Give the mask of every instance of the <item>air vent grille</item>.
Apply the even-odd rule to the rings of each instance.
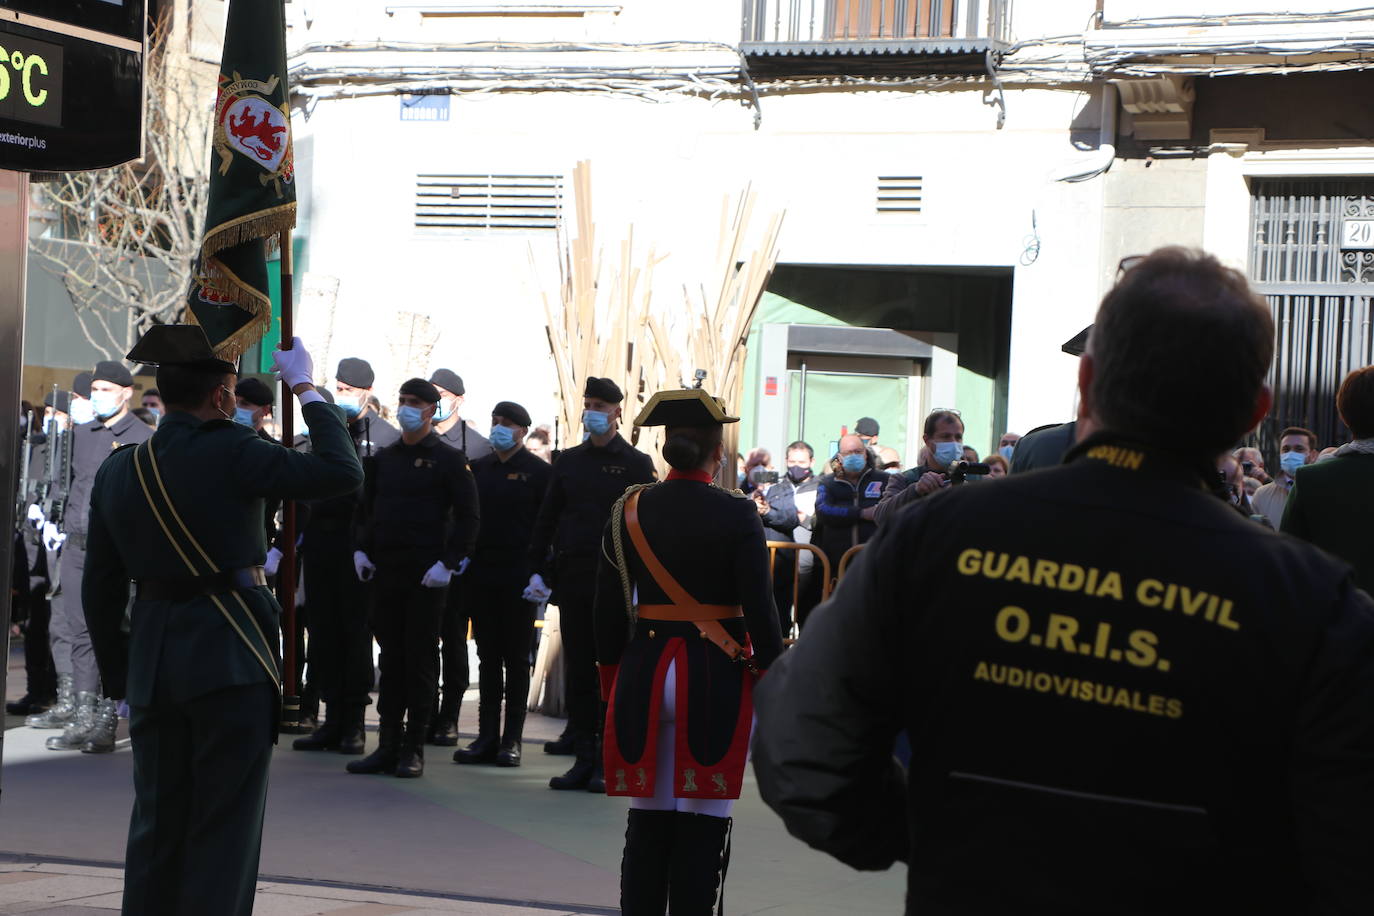
[[[922,213],[923,176],[879,176],[877,184],[876,209],[878,213]]]
[[[563,178],[557,175],[421,174],[417,176],[415,203],[415,227],[422,229],[498,230],[512,231],[552,230],[557,227],[561,214]]]

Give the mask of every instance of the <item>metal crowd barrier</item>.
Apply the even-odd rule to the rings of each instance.
[[[822,587],[821,602],[829,598],[833,585],[829,558],[819,547],[808,543],[770,540],[766,542],[769,549],[770,571],[774,571],[778,550],[790,550],[799,553],[803,550],[811,551],[820,565],[819,570],[813,567],[812,576],[819,571],[822,576]],[[797,626],[797,608],[800,597],[800,556],[794,558],[792,592],[793,598],[789,616],[793,627]],[[788,638],[788,634],[784,634],[785,643],[791,643],[792,639]]]
[[[852,547],[843,554],[839,562],[835,585],[837,586],[844,576],[852,560],[857,554],[863,550],[866,545],[859,544]]]

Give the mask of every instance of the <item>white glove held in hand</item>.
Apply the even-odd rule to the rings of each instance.
[[[455,576],[461,576],[466,572],[470,565],[471,559],[470,557],[465,557],[460,563],[457,569],[454,573]]]
[[[270,549],[267,553],[264,565],[264,573],[269,576],[276,575],[283,555],[281,551],[274,547]]]
[[[46,518],[40,506],[36,504],[31,504],[28,508],[26,517],[29,524],[35,530],[40,530],[46,522]]]
[[[370,581],[375,573],[376,568],[365,553],[359,550],[354,553],[353,557],[356,575],[359,580],[363,582]]]
[[[299,337],[292,337],[292,350],[273,349],[273,364],[272,368],[287,385],[292,388],[299,384],[313,384],[313,359],[302,343]]]
[[[442,588],[448,585],[453,574],[442,562],[436,562],[424,575],[421,580],[421,586],[428,588]]]
[[[67,536],[59,531],[56,525],[50,522],[44,522],[42,530],[42,537],[45,549],[51,552],[59,549],[65,541]]]
[[[551,591],[537,572],[531,576],[528,586],[521,595],[524,600],[535,603],[542,603],[548,600],[551,595]]]

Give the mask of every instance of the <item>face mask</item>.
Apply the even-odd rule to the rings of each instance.
[[[121,403],[118,392],[102,390],[92,392],[90,403],[94,416],[104,419],[111,417],[119,411]]]
[[[1281,466],[1284,472],[1291,477],[1299,467],[1304,467],[1306,454],[1297,452],[1286,452],[1281,455]]]
[[[94,419],[95,415],[94,409],[89,399],[79,398],[73,398],[71,402],[71,410],[70,415],[74,423],[79,425],[89,422]]]
[[[498,451],[504,452],[513,449],[517,443],[514,430],[503,425],[494,425],[491,429],[489,437],[492,446]]]
[[[844,470],[849,473],[857,473],[865,469],[866,465],[865,457],[862,455],[849,454],[842,457],[841,463]]]
[[[810,468],[805,466],[792,466],[787,469],[787,476],[795,483],[799,483],[808,478],[811,474]]]
[[[336,394],[336,404],[344,410],[346,416],[351,419],[356,417],[361,413],[362,398],[361,394],[357,396],[345,394]]]
[[[584,410],[583,417],[583,424],[585,428],[591,435],[600,436],[609,432],[611,427],[611,420],[607,413],[589,410]]]
[[[161,409],[153,407],[146,408],[153,417],[155,422],[159,421],[164,413]]]
[[[446,398],[442,398],[436,408],[434,419],[437,423],[448,419],[455,412],[456,399]]]
[[[242,407],[236,407],[234,415],[234,422],[252,428],[254,425],[254,411],[250,409]]]
[[[403,405],[398,408],[397,418],[402,430],[406,432],[416,432],[424,426],[424,409],[410,405]]]
[[[1015,447],[1012,445],[1006,445],[999,447],[998,452],[1004,459],[1011,462]]]
[[[948,467],[951,463],[962,459],[963,453],[963,447],[960,442],[936,442],[934,448],[934,460],[940,467]]]

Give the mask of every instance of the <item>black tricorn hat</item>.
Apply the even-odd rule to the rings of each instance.
[[[665,389],[654,394],[635,420],[635,426],[663,426],[667,427],[719,425],[738,422],[739,418],[728,415],[721,400],[711,396],[702,389]]]
[[[199,370],[237,374],[237,366],[216,356],[203,329],[198,325],[158,325],[149,329],[127,354],[126,359],[148,365],[161,366],[178,366]]]
[[[1063,352],[1073,356],[1082,356],[1086,349],[1093,325],[1089,325],[1079,333],[1063,344],[1061,348]]]

